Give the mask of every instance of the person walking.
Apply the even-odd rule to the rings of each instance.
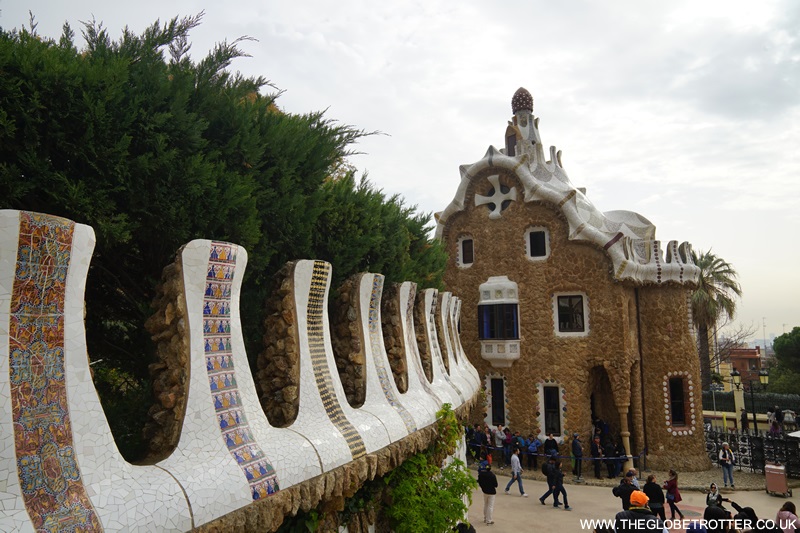
[[[575,460],[575,465],[574,474],[576,475],[575,482],[583,482],[582,473],[583,449],[579,434],[574,432],[573,436],[572,447],[572,454]]]
[[[735,488],[733,477],[733,466],[735,462],[735,457],[727,442],[723,442],[722,447],[719,453],[719,463],[723,470],[723,482],[726,489],[728,485],[729,480],[732,488]]]
[[[673,470],[669,470],[669,479],[664,483],[664,487],[666,490],[666,499],[671,511],[671,519],[674,520],[676,512],[682,521],[684,516],[677,506],[677,504],[682,500],[678,486],[678,476],[677,472]]]
[[[548,456],[543,460],[542,472],[546,477],[548,491],[539,498],[540,504],[545,505],[545,501],[552,493],[554,496],[554,507],[559,507],[558,499],[558,495],[554,494],[554,477],[556,465],[556,460],[554,456]]]
[[[656,516],[660,517],[662,521],[666,521],[665,510],[664,506],[665,500],[664,494],[662,489],[656,482],[656,476],[652,474],[647,477],[647,480],[643,488],[643,491],[648,498],[649,507]]]
[[[591,454],[593,459],[594,467],[595,479],[602,479],[601,468],[602,466],[603,448],[601,445],[601,439],[599,434],[596,434],[593,439],[591,446]]]
[[[496,476],[491,470],[491,465],[488,463],[479,468],[478,479],[478,483],[484,495],[484,523],[490,525],[494,523],[493,518],[493,514],[494,504],[498,482]]]
[[[555,500],[554,507],[558,507],[560,504],[558,500],[559,493],[563,496],[564,510],[569,511],[573,509],[568,505],[567,493],[563,485],[563,479],[564,475],[562,469],[562,465],[561,461],[557,461],[554,468],[553,483],[552,488]]]
[[[528,497],[527,493],[524,492],[521,476],[522,469],[519,457],[520,452],[520,448],[514,448],[511,458],[511,479],[508,483],[505,489],[505,494],[509,495],[509,490],[513,483],[517,481],[521,497]]]

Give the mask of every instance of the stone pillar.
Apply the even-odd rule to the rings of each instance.
[[[630,434],[628,423],[628,413],[629,407],[628,405],[622,406],[617,406],[620,418],[620,434],[627,459],[624,467],[626,471],[634,466],[631,453]]]

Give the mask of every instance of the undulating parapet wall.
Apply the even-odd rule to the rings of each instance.
[[[191,512],[180,484],[167,472],[157,466],[135,466],[126,462],[118,452],[91,378],[84,331],[84,286],[95,241],[92,228],[48,215],[5,210],[0,211],[0,391],[0,434],[4,442],[0,449],[0,468],[2,472],[0,531],[27,531],[182,531],[192,528]]]
[[[422,291],[424,319],[414,328],[414,284],[403,283],[398,290],[400,316],[388,322],[398,324],[408,368],[406,392],[398,389],[384,344],[382,305],[383,276],[364,273],[352,279],[352,332],[363,340],[364,402],[359,409],[349,405],[332,350],[328,312],[331,266],[323,261],[296,261],[283,268],[267,305],[265,350],[259,357],[258,390],[244,349],[239,312],[242,279],[248,253],[236,244],[204,240],[191,241],[178,252],[175,263],[166,268],[148,329],[157,343],[158,361],[151,368],[156,396],[148,429],[155,466],[136,466],[125,462],[118,452],[91,379],[83,327],[83,291],[94,242],[93,229],[61,218],[16,211],[0,211],[0,389],[0,431],[6,441],[0,452],[7,482],[1,489],[0,530],[29,531],[83,530],[102,531],[275,531],[287,515],[316,508],[337,509],[368,480],[384,475],[435,440],[435,412],[447,401],[459,412],[470,409],[479,388],[471,382],[474,370],[458,352],[450,332],[447,353],[440,351],[436,334],[436,291]],[[432,381],[425,376],[417,338],[429,348]],[[449,357],[450,373],[446,372],[443,357]],[[453,318],[442,317],[446,328]]]
[[[384,287],[384,294],[381,304],[381,312],[384,344],[397,389],[403,394],[408,390],[408,367],[406,361],[402,320],[402,312],[400,304],[400,284],[395,283],[388,287]]]

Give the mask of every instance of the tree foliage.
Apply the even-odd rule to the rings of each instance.
[[[736,298],[742,294],[735,269],[728,263],[709,250],[698,254],[692,251],[693,262],[700,268],[698,286],[691,295],[691,303],[692,317],[695,325],[698,329],[698,349],[700,361],[702,388],[707,389],[711,383],[711,374],[708,337],[709,332],[715,327],[719,320],[725,317],[733,318],[736,310]]]
[[[32,24],[30,29],[0,31],[0,206],[62,216],[94,227],[97,241],[88,279],[86,324],[91,359],[143,381],[155,350],[143,328],[162,268],[172,261],[178,247],[197,237],[236,242],[248,250],[249,260],[242,293],[242,313],[248,350],[253,358],[259,350],[261,310],[272,275],[289,259],[317,257],[331,261],[338,280],[363,269],[386,270],[388,281],[413,280],[425,286],[438,286],[445,262],[441,246],[427,238],[429,217],[404,206],[397,196],[387,198],[363,180],[331,179],[360,138],[371,133],[341,124],[318,111],[300,115],[282,112],[275,104],[281,93],[263,77],[245,77],[229,70],[232,61],[246,55],[241,47],[247,38],[221,42],[198,62],[190,58],[189,32],[201,22],[202,14],[155,23],[138,36],[127,29],[114,41],[100,23],[89,21],[81,30],[87,45],[80,51],[74,44],[74,32],[66,23],[59,41],[40,37]]]
[[[780,365],[784,366],[796,372],[800,372],[800,327],[794,327],[791,332],[782,334],[774,339],[773,346],[775,356]]]
[[[773,343],[773,348],[777,365],[770,370],[770,380],[769,387],[771,392],[793,394],[800,394],[800,327],[794,327],[791,331],[776,337]]]

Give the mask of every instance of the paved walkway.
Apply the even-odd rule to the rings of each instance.
[[[537,499],[547,490],[545,482],[528,479],[523,480],[524,487],[530,497],[521,499],[516,483],[512,486],[510,495],[503,494],[503,490],[511,477],[496,472],[499,485],[495,502],[494,525],[483,524],[483,496],[479,488],[473,492],[473,503],[469,511],[469,520],[478,532],[508,532],[519,533],[531,531],[558,532],[586,532],[592,529],[582,528],[581,519],[612,519],[621,509],[621,501],[612,495],[610,487],[575,485],[565,486],[572,511],[552,508],[552,497],[544,507]],[[750,505],[761,519],[774,519],[777,511],[787,499],[781,497],[769,496],[763,491],[727,491],[723,490],[723,496],[730,498],[743,507]],[[701,518],[705,505],[705,494],[698,491],[682,490],[683,501],[679,506],[687,519]],[[677,526],[673,531],[685,531]]]

